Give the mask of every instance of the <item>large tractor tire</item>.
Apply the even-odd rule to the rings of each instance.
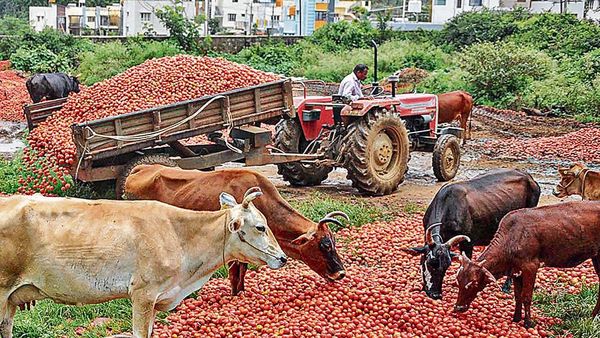
[[[449,134],[444,134],[438,138],[433,149],[432,162],[433,171],[436,178],[441,182],[445,182],[451,180],[456,176],[460,163],[460,146],[458,138],[456,136]]]
[[[125,166],[117,178],[116,183],[116,191],[115,189],[117,199],[123,199],[125,191],[125,186],[126,180],[136,166],[141,165],[147,165],[158,164],[166,166],[175,167],[177,166],[177,163],[169,157],[169,155],[161,153],[156,153],[154,154],[147,154],[138,156],[129,161]]]
[[[374,113],[370,113],[361,119],[354,122],[350,125],[348,144],[345,156],[348,173],[347,177],[353,182],[353,186],[362,192],[369,195],[386,195],[394,192],[403,180],[408,168],[409,150],[409,143],[408,134],[404,123],[400,118],[385,111],[379,111]]]
[[[327,178],[332,169],[331,167],[319,166],[315,164],[309,164],[297,162],[290,162],[288,163],[278,164],[278,173],[283,176],[284,180],[295,186],[312,186],[317,185]],[[308,146],[310,142],[305,139],[299,122],[294,119],[282,119],[276,126],[274,143],[277,148],[288,153],[302,153]]]

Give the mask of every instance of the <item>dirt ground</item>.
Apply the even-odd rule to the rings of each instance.
[[[472,140],[462,147],[461,164],[459,172],[453,181],[469,179],[495,168],[515,168],[528,171],[542,187],[541,205],[551,204],[566,200],[578,200],[580,197],[556,198],[551,193],[559,180],[557,171],[558,165],[565,165],[569,163],[558,158],[551,161],[540,161],[530,162],[520,161],[510,158],[490,158],[482,149],[482,145],[488,141],[501,138],[518,136],[523,137],[542,137],[563,135],[585,126],[577,121],[555,118],[518,116],[507,114],[493,114],[480,110],[475,110],[472,125]],[[333,198],[344,198],[359,199],[371,205],[385,207],[393,212],[408,204],[415,204],[424,209],[444,183],[436,180],[431,165],[431,153],[421,152],[412,152],[407,176],[396,192],[388,196],[378,197],[361,196],[351,185],[351,181],[346,178],[346,169],[336,168],[321,185],[314,187],[292,187],[277,174],[277,166],[271,165],[250,168],[267,176],[287,198],[303,199],[316,192],[321,193]],[[237,167],[237,164],[229,164],[224,167]]]

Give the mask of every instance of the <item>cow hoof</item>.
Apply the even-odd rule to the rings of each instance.
[[[520,315],[518,316],[514,316],[513,318],[513,322],[517,323],[521,321],[522,320],[522,316]]]

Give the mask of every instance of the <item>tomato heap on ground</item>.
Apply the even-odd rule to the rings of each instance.
[[[65,175],[69,174],[71,168],[76,165],[76,149],[72,139],[70,126],[74,124],[159,106],[209,95],[277,80],[277,76],[263,72],[219,58],[199,57],[182,55],[149,60],[114,77],[82,89],[80,93],[71,95],[63,108],[34,130],[28,138],[31,147],[26,149],[24,158],[28,167],[28,174],[22,177],[20,193],[39,192],[50,195],[66,185]]]
[[[26,120],[23,111],[23,105],[31,103],[31,101],[25,85],[26,79],[18,75],[17,72],[10,70],[6,70],[9,64],[4,63],[0,63],[0,120],[2,121],[21,122]]]
[[[246,279],[246,291],[237,297],[230,296],[230,288],[227,279],[213,279],[201,289],[197,299],[186,299],[167,319],[169,325],[155,324],[154,337],[336,337],[523,337],[546,336],[550,333],[548,326],[558,323],[558,319],[545,317],[535,308],[533,313],[539,323],[535,329],[525,329],[521,323],[512,323],[514,307],[513,296],[500,292],[500,284],[486,288],[474,302],[468,313],[458,314],[452,312],[457,293],[455,277],[459,264],[454,263],[445,278],[444,297],[442,301],[431,300],[422,292],[418,258],[403,252],[399,248],[421,245],[423,240],[422,215],[404,215],[391,222],[378,222],[358,228],[342,230],[335,236],[348,272],[346,279],[336,283],[327,283],[304,265],[293,261],[281,270],[261,269],[257,272],[249,272]],[[561,270],[542,269],[536,285],[547,290],[555,290],[562,276],[589,276],[588,280],[595,284],[595,274],[591,265],[585,264],[576,269]],[[582,284],[578,282],[572,291],[578,291]]]

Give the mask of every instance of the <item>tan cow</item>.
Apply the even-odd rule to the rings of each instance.
[[[558,170],[561,180],[554,189],[553,194],[557,197],[562,198],[571,195],[577,195],[581,196],[583,200],[600,200],[600,172],[593,171],[588,168],[582,163],[574,163],[568,168],[559,168]]]
[[[471,129],[468,124],[473,106],[473,99],[471,95],[464,91],[455,91],[437,95],[438,97],[438,123],[448,123],[459,119],[461,128],[464,130],[463,140],[463,144],[465,144],[467,139],[471,139]]]
[[[179,208],[155,201],[130,201],[88,200],[68,198],[47,198],[40,195],[0,198],[0,248],[1,252],[0,269],[0,337],[12,338],[13,319],[17,306],[33,301],[48,298],[58,303],[75,305],[100,303],[119,298],[131,298],[133,310],[133,333],[136,338],[150,338],[156,311],[168,311],[176,307],[186,296],[202,287],[216,270],[226,262],[235,260],[268,266],[275,269],[282,267],[287,259],[267,226],[265,218],[250,202],[262,193],[250,192],[239,206],[231,195],[224,193],[220,196],[221,205],[227,209],[211,212],[199,212]]]

